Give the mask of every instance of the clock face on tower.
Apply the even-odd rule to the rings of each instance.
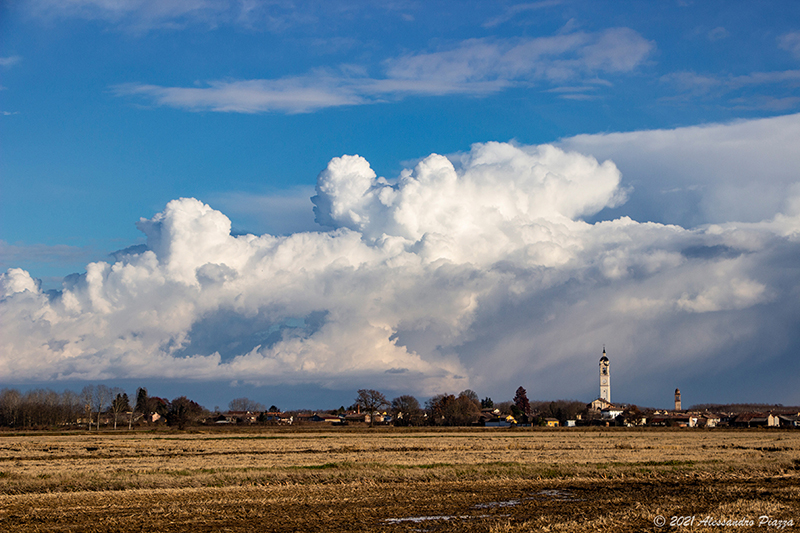
[[[602,379],[602,384],[605,385],[607,385],[608,380],[605,378]]]

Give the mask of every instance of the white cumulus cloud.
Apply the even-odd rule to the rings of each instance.
[[[194,198],[175,199],[160,213],[137,224],[147,237],[147,250],[132,250],[113,263],[91,262],[82,276],[66,278],[59,294],[43,293],[27,271],[12,268],[2,275],[0,374],[18,381],[30,380],[168,377],[201,380],[236,380],[259,384],[317,383],[330,387],[368,386],[424,394],[472,388],[511,387],[523,381],[551,394],[585,394],[564,369],[577,369],[578,382],[590,382],[593,356],[603,342],[614,345],[617,360],[633,368],[625,379],[674,369],[675,362],[691,360],[695,370],[738,361],[730,352],[737,343],[792,344],[791,334],[773,329],[766,341],[759,327],[789,309],[796,313],[800,216],[789,209],[762,222],[724,224],[693,229],[621,217],[594,223],[584,221],[604,208],[620,207],[630,191],[621,187],[622,175],[614,163],[549,145],[529,146],[491,142],[448,157],[432,154],[394,178],[378,177],[364,158],[352,154],[334,158],[318,177],[314,201],[317,221],[330,229],[282,235],[232,235],[230,219]]]

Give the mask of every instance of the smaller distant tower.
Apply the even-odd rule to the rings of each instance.
[[[681,394],[680,389],[676,388],[675,391],[674,402],[675,408],[674,406],[675,411],[680,411],[681,409]]]

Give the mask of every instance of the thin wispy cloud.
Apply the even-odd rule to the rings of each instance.
[[[66,18],[100,21],[119,30],[136,34],[143,34],[153,31],[174,31],[200,27],[213,30],[223,26],[232,26],[250,31],[283,33],[297,27],[314,25],[345,13],[357,13],[361,8],[368,7],[383,10],[404,10],[408,6],[376,2],[371,5],[367,2],[352,3],[344,2],[316,2],[311,0],[172,0],[167,2],[154,0],[32,0],[21,6],[33,17],[54,21]]]
[[[161,29],[175,30],[198,24],[213,28],[221,24],[232,23],[245,23],[258,12],[261,2],[239,2],[228,0],[178,0],[167,2],[155,0],[33,0],[24,6],[32,16],[53,20],[65,18],[73,18],[102,21],[129,31],[142,32]],[[280,7],[280,2],[271,3],[277,11]]]
[[[495,27],[515,19],[524,13],[533,12],[563,4],[563,0],[542,0],[542,1],[518,4],[507,7],[503,13],[486,21],[483,26],[487,28]]]
[[[723,27],[716,27],[708,32],[707,37],[709,41],[713,42],[721,40],[727,38],[729,34],[728,30]]]
[[[688,71],[671,73],[661,76],[660,81],[677,89],[678,93],[663,100],[673,99],[682,100],[698,98],[727,98],[729,103],[739,107],[744,106],[754,109],[792,109],[796,91],[800,84],[800,70],[785,70],[783,71],[756,72],[740,75],[726,75],[704,74]],[[783,105],[776,106],[774,102],[783,102]],[[768,90],[770,94],[761,94]],[[784,94],[775,93],[782,90]]]
[[[167,87],[150,84],[126,83],[111,88],[119,96],[140,96],[154,104],[189,110],[252,113],[267,112],[306,113],[329,107],[368,104],[415,95],[490,94],[521,84],[551,84],[569,82],[596,85],[608,83],[597,76],[624,74],[638,68],[654,47],[653,43],[629,28],[614,28],[597,33],[581,32],[529,39],[470,39],[443,51],[410,54],[382,61],[383,77],[358,76],[358,71],[366,71],[346,64],[339,72],[330,69],[313,72],[308,75],[276,79],[232,80],[214,80],[201,87]]]
[[[800,31],[796,32],[791,32],[781,35],[778,39],[779,47],[792,53],[796,58],[800,59]]]
[[[0,57],[0,67],[9,67],[14,65],[20,62],[22,58],[17,55],[13,55],[15,56]]]
[[[162,87],[154,85],[132,84],[121,84],[111,88],[117,96],[143,96],[156,105],[180,108],[192,111],[207,111],[249,113],[270,112],[302,113],[330,107],[363,103],[363,97],[344,79],[298,78],[289,78],[278,80],[211,81],[204,87]]]

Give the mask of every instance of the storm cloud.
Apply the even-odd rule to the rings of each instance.
[[[466,389],[497,390],[524,382],[539,395],[580,395],[594,386],[595,359],[606,342],[617,366],[617,383],[627,383],[629,391],[647,399],[645,382],[655,376],[718,371],[721,366],[747,373],[748,355],[758,347],[761,364],[784,360],[798,339],[793,323],[800,309],[797,284],[800,253],[800,197],[798,185],[782,182],[782,209],[759,221],[721,221],[691,228],[654,222],[639,222],[627,216],[588,222],[604,210],[624,211],[626,200],[635,193],[614,163],[550,145],[532,146],[489,142],[448,157],[432,154],[394,178],[378,177],[365,159],[354,154],[333,158],[318,177],[313,204],[320,230],[280,236],[232,235],[228,217],[193,197],[173,200],[159,213],[136,224],[147,238],[147,247],[116,256],[116,263],[91,262],[82,275],[66,278],[60,292],[43,292],[29,273],[15,267],[0,276],[0,316],[4,333],[0,342],[0,373],[8,382],[157,377],[190,380],[234,380],[259,385],[313,383],[328,387],[368,386],[426,394]]]

